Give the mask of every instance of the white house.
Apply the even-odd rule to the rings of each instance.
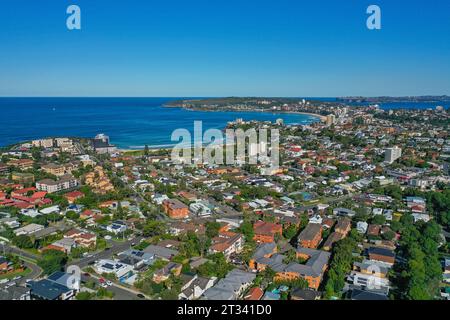
[[[204,292],[213,286],[217,280],[217,277],[207,278],[203,277],[199,277],[196,275],[193,281],[190,282],[182,288],[181,287],[181,292],[178,296],[179,300],[192,300],[200,298]]]
[[[45,215],[55,213],[60,213],[60,210],[58,205],[53,206],[49,207],[39,210],[40,213]]]
[[[198,215],[199,216],[207,216],[211,215],[212,211],[205,203],[201,201],[196,201],[198,202],[193,203],[189,206],[189,210],[194,214]]]
[[[25,235],[29,235],[33,233],[35,233],[44,229],[45,227],[42,225],[31,223],[21,228],[14,230],[14,232],[16,236]]]
[[[234,269],[228,273],[226,277],[222,279],[215,285],[204,292],[202,297],[206,300],[237,300],[240,296],[243,293],[250,287],[256,277],[256,274],[240,270],[241,269]]]
[[[23,215],[33,218],[37,217],[38,216],[42,214],[37,211],[38,210],[32,209],[21,209],[20,213]]]
[[[357,221],[357,231],[362,234],[365,234],[367,230],[368,226],[368,223],[363,221],[359,221],[358,223]]]
[[[126,225],[122,223],[115,222],[107,226],[107,231],[112,233],[116,234],[116,235],[124,232],[127,230],[127,226]]]
[[[320,215],[316,215],[314,216],[309,219],[309,223],[318,224],[322,224],[323,220],[321,216]]]
[[[152,196],[152,198],[153,202],[159,205],[163,205],[162,204],[164,201],[169,199],[167,195],[156,194]]]
[[[97,261],[94,265],[94,269],[97,273],[101,274],[106,273],[110,274],[111,273],[115,275],[119,280],[122,280],[127,278],[132,275],[133,267],[133,266],[114,260],[104,259]]]

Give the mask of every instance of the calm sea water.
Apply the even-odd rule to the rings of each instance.
[[[279,113],[239,112],[210,112],[190,111],[179,108],[163,108],[164,103],[181,98],[0,98],[0,147],[28,140],[54,136],[93,137],[99,133],[104,133],[110,136],[111,142],[121,148],[142,148],[146,145],[153,147],[160,147],[176,144],[171,139],[172,132],[178,128],[184,128],[193,132],[194,121],[202,120],[203,124],[203,131],[210,128],[223,129],[227,122],[242,118],[246,120],[253,120],[274,121],[280,117],[288,124],[308,124],[319,120],[317,118],[307,115]],[[384,109],[407,108],[435,108],[437,104],[415,103],[394,103],[380,105]],[[334,102],[335,98],[307,98]],[[439,104],[450,108],[450,101]]]
[[[299,114],[247,112],[210,112],[190,111],[179,108],[166,108],[162,106],[169,101],[178,99],[160,98],[0,98],[0,147],[24,141],[40,138],[57,136],[92,137],[99,133],[104,133],[110,136],[111,142],[121,148],[143,148],[146,144],[152,147],[159,147],[176,144],[171,139],[171,133],[178,128],[185,128],[193,133],[194,121],[203,121],[203,131],[210,128],[223,129],[228,122],[238,119],[272,121],[281,118],[288,124],[306,124],[318,121],[315,117]]]

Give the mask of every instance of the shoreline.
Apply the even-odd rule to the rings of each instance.
[[[310,116],[316,118],[320,122],[326,122],[326,117],[318,114],[305,112],[293,111],[266,110],[242,110],[226,109],[218,110],[206,109],[206,110],[194,108],[188,108],[178,105],[179,106],[172,105],[162,104],[162,107],[167,108],[179,108],[184,110],[196,112],[196,111],[219,112],[255,112],[273,114],[300,114]],[[137,148],[132,146],[128,149],[122,146],[123,147],[117,147],[117,151],[122,153],[139,152],[144,150],[146,146],[142,146],[142,148]],[[175,143],[172,145],[168,145],[154,146],[148,145],[150,151],[170,150],[177,144]],[[12,145],[0,146],[0,149],[7,149],[12,147],[18,145],[25,143],[31,143],[31,140],[24,142],[19,142]],[[79,140],[88,139],[90,138],[84,137],[76,137],[72,136],[67,138]],[[57,138],[60,136],[55,136],[53,137],[45,137],[48,138]],[[45,138],[37,138],[33,140],[43,139]],[[291,124],[294,125],[302,125],[300,124]]]
[[[268,110],[241,110],[227,109],[227,108],[219,110],[208,109],[188,108],[182,106],[168,105],[164,104],[163,107],[168,108],[179,108],[190,111],[195,111],[216,112],[258,112],[262,113],[283,114],[281,113],[290,114],[299,114],[308,115],[317,118],[322,122],[326,122],[326,116],[324,116],[319,114],[308,112],[294,111],[290,111]]]

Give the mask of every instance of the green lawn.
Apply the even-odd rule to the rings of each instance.
[[[0,275],[0,280],[7,279],[11,279],[17,276],[24,276],[28,275],[31,271],[31,269],[27,268],[25,270],[21,271],[14,272],[2,275]]]

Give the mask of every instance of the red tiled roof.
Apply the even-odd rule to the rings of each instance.
[[[31,188],[27,188],[16,190],[14,191],[13,194],[22,195],[27,193],[31,191],[36,191],[36,188],[34,187],[29,187]]]
[[[84,195],[85,194],[79,191],[72,191],[74,192],[70,192],[66,194],[65,193],[65,197],[76,198],[83,197]]]
[[[34,199],[39,199],[44,198],[47,194],[47,192],[43,191],[38,191],[40,192],[36,192],[30,197]]]
[[[277,224],[263,221],[256,221],[254,225],[254,232],[257,234],[266,234],[271,235],[281,231],[282,230],[282,226]]]
[[[258,287],[253,287],[255,288],[250,289],[246,296],[245,294],[244,300],[260,300],[264,294],[264,293],[262,289]]]

